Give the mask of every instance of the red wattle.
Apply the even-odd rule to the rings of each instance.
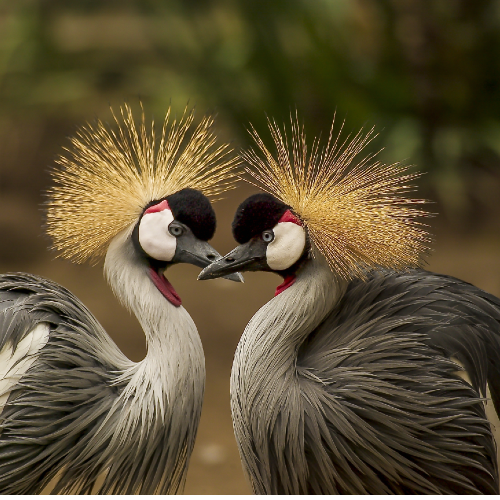
[[[280,223],[283,222],[291,222],[297,225],[301,226],[303,225],[301,221],[289,210],[287,210],[283,215],[278,222]]]
[[[292,275],[287,276],[284,280],[282,284],[281,284],[276,288],[275,295],[276,296],[278,295],[289,287],[295,282],[296,278],[296,276],[292,274]]]
[[[170,210],[170,208],[166,199],[155,205],[149,207],[144,213],[144,214],[160,212],[167,209]]]
[[[178,308],[182,303],[181,298],[177,293],[172,285],[162,273],[158,273],[154,268],[150,268],[150,275],[153,282],[158,289],[169,302]]]

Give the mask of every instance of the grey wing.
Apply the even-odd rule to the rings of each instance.
[[[416,306],[421,305],[421,314],[436,319],[436,327],[426,329],[427,344],[440,351],[444,356],[456,358],[470,376],[472,385],[485,398],[487,383],[496,412],[500,415],[500,299],[470,284],[451,277],[418,271],[414,273],[417,280],[414,286],[417,296],[420,282],[426,287],[426,296],[415,300]]]
[[[416,270],[410,273],[396,273],[374,274],[370,292],[361,282],[352,287],[352,294],[359,296],[365,295],[378,308],[392,301],[387,309],[393,317],[415,317],[418,323],[414,330],[426,334],[425,343],[447,358],[455,358],[466,371],[474,388],[485,398],[488,384],[496,411],[500,414],[500,299],[470,284],[449,276],[432,273],[422,270]]]
[[[308,339],[300,349],[297,368],[303,393],[306,454],[309,458],[308,492],[323,492],[384,494],[391,493],[498,493],[498,477],[495,445],[481,399],[486,383],[499,367],[498,329],[498,299],[457,280],[420,271],[408,273],[376,273],[366,282],[356,281],[351,284],[339,306]],[[453,355],[463,362],[473,381],[472,387],[457,376],[457,365],[449,360]],[[498,380],[491,380],[493,390]]]
[[[0,382],[4,384],[4,395],[9,398],[0,416],[0,493],[5,494],[39,493],[59,472],[59,479],[54,492],[71,492],[89,493],[99,475],[107,464],[99,463],[99,447],[105,448],[109,440],[105,435],[98,441],[93,439],[117,398],[120,388],[112,385],[110,378],[127,361],[106,337],[101,327],[88,310],[68,291],[56,284],[39,277],[23,274],[12,274],[0,276],[0,362],[15,358],[11,368]],[[22,367],[20,377],[12,377],[16,367]]]

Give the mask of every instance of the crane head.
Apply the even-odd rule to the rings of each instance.
[[[286,279],[291,277],[309,255],[310,246],[306,231],[300,219],[292,213],[290,207],[280,201],[270,194],[261,193],[248,197],[238,208],[232,226],[234,238],[240,245],[220,259],[212,263],[201,272],[198,279],[202,280],[225,276],[230,273],[241,271],[263,271],[276,272]]]
[[[237,159],[232,157],[229,145],[219,145],[213,129],[214,118],[205,116],[198,125],[194,127],[194,110],[186,110],[181,117],[172,119],[170,107],[160,129],[152,122],[148,124],[143,111],[139,120],[134,118],[131,107],[124,105],[117,116],[113,111],[114,127],[101,121],[81,127],[71,140],[71,144],[52,170],[53,186],[47,191],[47,230],[53,241],[52,248],[60,252],[62,256],[80,264],[88,260],[94,264],[106,255],[111,241],[123,231],[135,227],[139,218],[150,219],[149,229],[155,225],[154,221],[163,211],[165,199],[180,223],[187,225],[198,239],[205,241],[211,237],[215,228],[215,217],[209,203],[200,193],[213,199],[234,186],[237,181]],[[199,192],[198,196],[192,195],[194,190]]]
[[[290,125],[281,127],[272,118],[267,119],[274,144],[270,148],[252,126],[249,131],[256,145],[240,153],[240,157],[244,161],[249,183],[274,196],[288,207],[302,223],[316,255],[322,255],[335,275],[347,280],[355,278],[365,279],[371,270],[382,268],[405,270],[423,265],[431,240],[420,218],[431,215],[419,208],[426,200],[410,198],[406,194],[416,189],[411,183],[421,175],[412,171],[410,166],[399,163],[385,164],[376,159],[376,154],[366,153],[365,148],[376,136],[374,128],[345,137],[343,123],[336,134],[333,120],[326,144],[318,137],[308,144],[304,127],[296,112],[290,116]]]
[[[159,290],[173,303],[181,302],[174,290],[163,274],[167,267],[176,263],[188,263],[203,268],[222,256],[207,242],[213,237],[216,226],[216,220],[215,213],[207,197],[197,190],[185,188],[161,200],[157,200],[148,204],[144,210],[132,233],[132,241],[136,250],[147,262],[150,269],[151,278]],[[224,277],[230,280],[243,282],[241,275],[231,273]]]

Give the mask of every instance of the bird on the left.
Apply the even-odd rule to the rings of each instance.
[[[52,481],[52,493],[150,494],[182,492],[200,417],[205,381],[204,354],[196,326],[181,304],[181,299],[163,273],[171,265],[182,262],[204,267],[221,256],[206,242],[213,236],[216,224],[215,214],[207,197],[217,196],[235,184],[237,163],[227,144],[217,145],[211,116],[204,117],[195,128],[193,111],[186,110],[180,119],[172,119],[168,110],[160,134],[155,135],[155,126],[147,124],[144,115],[136,122],[129,106],[125,106],[114,116],[114,127],[98,123],[81,127],[51,172],[54,184],[47,194],[47,230],[60,254],[78,263],[105,257],[104,273],[119,301],[137,317],[147,340],[147,356],[136,364],[122,353],[89,310],[65,288],[46,279],[22,273],[0,275],[0,494],[37,494]]]

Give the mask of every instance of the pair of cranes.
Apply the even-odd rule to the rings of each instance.
[[[249,322],[237,348],[231,378],[231,404],[235,434],[245,470],[256,493],[499,493],[495,433],[500,402],[500,300],[466,283],[418,269],[429,239],[415,219],[424,215],[415,201],[402,197],[413,177],[398,165],[380,165],[369,156],[356,164],[355,159],[370,140],[370,133],[341,144],[332,134],[322,151],[316,141],[308,154],[303,128],[293,119],[291,139],[272,122],[270,126],[277,152],[274,157],[254,130],[252,134],[261,153],[251,150],[243,155],[256,185],[266,192],[249,197],[237,210],[232,230],[239,246],[222,258],[207,242],[215,232],[215,215],[208,198],[235,186],[238,164],[227,145],[217,146],[209,117],[193,130],[193,113],[186,113],[178,122],[167,115],[158,141],[143,117],[137,125],[128,106],[123,108],[113,130],[99,123],[81,129],[53,172],[54,186],[49,192],[46,221],[56,249],[76,263],[105,257],[104,273],[121,303],[135,314],[144,330],[148,348],[145,360],[133,364],[119,350],[85,306],[68,291],[44,278],[18,273],[0,276],[0,492],[5,493],[38,493],[57,475],[54,492],[91,493],[99,475],[106,475],[99,493],[175,493],[182,490],[201,412],[205,378],[203,350],[195,326],[165,272],[173,263],[186,262],[204,268],[198,279],[225,277],[241,281],[240,271],[271,271],[285,278],[273,297]]]

